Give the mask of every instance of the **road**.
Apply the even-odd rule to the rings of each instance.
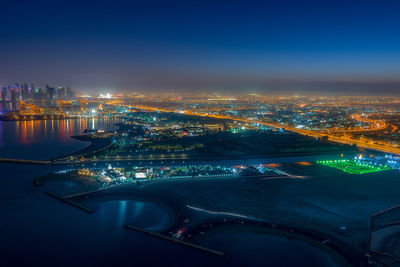
[[[374,132],[384,130],[390,127],[394,127],[391,125],[387,124],[383,121],[377,120],[373,120],[358,114],[355,114],[350,117],[353,119],[360,122],[365,122],[370,124],[374,126],[368,128],[364,128],[346,129],[342,129],[326,130],[320,132],[326,134],[341,133],[355,133]]]
[[[322,133],[318,131],[306,130],[299,129],[292,127],[283,125],[276,123],[272,123],[260,121],[256,121],[242,118],[238,117],[233,117],[203,113],[193,113],[184,111],[184,114],[198,116],[214,118],[221,119],[226,119],[244,122],[252,123],[256,123],[267,126],[277,128],[281,128],[291,132],[299,133],[300,134],[317,138],[322,136],[326,136],[330,139],[328,140],[338,143],[351,145],[355,144],[359,147],[378,151],[400,155],[400,149],[398,148],[387,146],[385,145],[373,144],[361,141],[351,139],[343,137],[339,137],[329,134]],[[174,110],[164,109],[156,107],[152,107],[136,105],[123,105],[135,109],[140,109],[154,111],[180,113]]]

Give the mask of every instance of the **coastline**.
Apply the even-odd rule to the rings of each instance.
[[[182,199],[159,192],[157,193],[151,190],[139,190],[136,185],[126,185],[111,189],[98,191],[94,193],[84,194],[72,197],[73,200],[90,206],[90,203],[114,200],[150,201],[162,208],[162,210],[167,211],[171,219],[169,224],[165,227],[163,231],[156,232],[162,234],[169,236],[173,233],[183,228],[187,231],[183,237],[183,241],[192,242],[201,241],[200,232],[206,232],[216,228],[230,226],[234,227],[241,226],[260,228],[267,232],[278,236],[300,240],[304,241],[319,249],[324,249],[335,257],[341,257],[351,266],[363,266],[364,259],[360,257],[360,253],[352,249],[342,242],[332,237],[328,234],[324,234],[317,231],[299,227],[266,220],[262,218],[255,220],[239,218],[232,216],[206,216],[199,212],[194,212],[182,203]],[[185,220],[190,218],[190,223],[185,223]],[[207,225],[205,229],[203,225]]]
[[[167,198],[158,196],[138,189],[136,185],[130,184],[126,184],[114,188],[104,189],[94,191],[87,193],[82,193],[64,197],[66,198],[92,207],[96,203],[118,200],[126,200],[135,201],[150,202],[156,205],[168,215],[169,219],[168,224],[164,226],[160,233],[165,233],[172,229],[183,221],[182,216],[184,213],[182,207],[179,203]]]
[[[334,260],[341,262],[340,266],[360,266],[360,262],[352,257],[344,247],[336,245],[336,241],[328,241],[322,237],[308,231],[300,231],[299,229],[286,227],[282,225],[272,224],[264,224],[240,220],[240,222],[234,222],[230,224],[225,222],[224,225],[215,225],[215,222],[212,227],[203,231],[206,234],[195,233],[191,239],[196,243],[201,244],[207,243],[207,240],[212,239],[216,236],[217,233],[226,233],[232,235],[243,233],[250,233],[265,234],[281,238],[303,242],[316,249],[325,253]]]
[[[352,249],[338,240],[315,231],[316,230],[303,229],[296,227],[289,226],[278,223],[263,221],[264,220],[257,221],[231,217],[233,218],[220,220],[222,219],[206,223],[211,226],[204,228],[200,225],[189,233],[192,235],[191,240],[200,244],[202,244],[209,238],[209,234],[213,235],[218,232],[226,230],[234,236],[238,231],[249,232],[260,232],[290,240],[292,239],[304,242],[317,249],[324,251],[332,257],[339,260],[349,266],[363,266],[363,262],[361,258],[359,258],[357,253],[349,253]]]

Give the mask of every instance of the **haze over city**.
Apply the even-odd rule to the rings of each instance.
[[[285,94],[289,93],[350,94],[375,95],[377,91],[382,94],[397,94],[399,86],[400,56],[398,49],[400,40],[397,30],[400,26],[398,15],[399,3],[395,1],[385,1],[379,4],[375,1],[179,1],[172,2],[160,1],[137,2],[120,1],[9,1],[3,5],[2,25],[0,29],[0,47],[1,51],[0,84],[11,84],[17,82],[27,82],[43,86],[48,83],[85,90],[111,90],[125,92],[134,90],[175,91],[225,91]]]

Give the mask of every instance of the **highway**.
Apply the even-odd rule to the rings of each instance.
[[[299,133],[300,134],[317,138],[322,136],[326,136],[330,139],[328,140],[338,143],[351,145],[355,144],[359,147],[393,154],[400,155],[400,148],[398,148],[382,145],[377,144],[373,144],[366,142],[355,140],[343,137],[338,137],[331,134],[328,134],[317,131],[307,130],[298,129],[293,127],[283,125],[276,123],[269,123],[267,122],[250,120],[238,117],[230,117],[226,116],[209,114],[205,113],[193,113],[184,111],[184,114],[198,116],[214,118],[221,119],[226,119],[244,122],[253,123],[258,123],[267,126],[277,128],[281,128],[291,132]],[[148,110],[152,111],[167,112],[180,113],[174,110],[162,109],[156,107],[152,107],[136,105],[123,105],[125,106],[136,109]],[[386,124],[379,127],[379,131],[383,128],[387,127]],[[369,131],[369,128],[364,130]],[[377,130],[375,127],[373,130]]]
[[[326,130],[320,132],[325,134],[339,133],[354,133],[373,132],[380,131],[394,126],[385,123],[384,121],[372,120],[366,117],[364,117],[358,114],[355,114],[350,117],[353,119],[360,122],[365,122],[373,125],[373,127],[369,128],[364,128],[346,129],[342,129]]]

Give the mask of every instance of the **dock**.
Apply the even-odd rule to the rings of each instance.
[[[125,225],[125,229],[132,230],[143,233],[162,239],[177,243],[181,245],[182,245],[193,248],[210,253],[219,256],[225,256],[225,254],[226,253],[215,250],[204,247],[194,244],[177,239],[167,236],[136,227],[131,225]]]
[[[8,163],[25,164],[42,165],[49,165],[53,162],[46,160],[26,160],[22,159],[4,158],[0,158],[0,163]]]
[[[94,213],[94,209],[92,209],[83,205],[68,199],[58,195],[56,193],[50,192],[45,192],[45,194],[66,204],[70,205],[79,209],[85,212],[90,213]]]

